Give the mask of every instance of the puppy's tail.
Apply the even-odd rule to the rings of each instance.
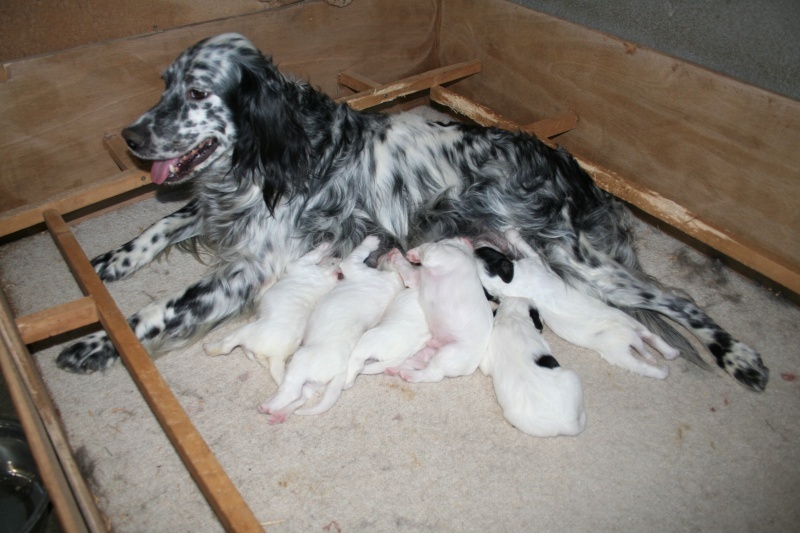
[[[325,412],[333,406],[342,393],[346,378],[346,374],[339,374],[329,382],[323,395],[318,403],[310,407],[304,407],[299,409],[294,413],[303,416],[320,414]]]
[[[657,312],[640,308],[624,308],[623,310],[631,316],[640,322],[653,333],[659,336],[671,346],[679,350],[682,357],[705,370],[711,370],[711,366],[703,359],[688,339],[662,318]]]

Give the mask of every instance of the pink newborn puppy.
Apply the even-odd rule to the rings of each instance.
[[[584,430],[586,418],[581,380],[574,371],[561,368],[556,360],[552,357],[550,348],[534,324],[529,314],[534,302],[521,298],[507,297],[502,299],[496,313],[487,353],[479,366],[484,374],[492,376],[496,397],[508,422],[529,435],[540,437],[552,437],[560,435],[575,436]]]
[[[668,367],[655,366],[655,359],[645,345],[649,345],[657,350],[667,359],[673,359],[680,355],[678,351],[629,315],[569,286],[555,274],[548,270],[538,255],[514,229],[505,233],[509,243],[519,251],[523,258],[513,262],[495,250],[488,248],[480,248],[477,253],[484,263],[481,273],[481,280],[489,293],[498,297],[515,296],[528,298],[534,301],[544,323],[559,336],[576,345],[597,351],[605,360],[612,364],[641,375],[661,379],[667,378],[669,372]],[[631,349],[636,350],[645,360],[640,359],[634,356]]]
[[[302,340],[308,319],[318,300],[333,289],[339,278],[338,259],[325,256],[331,244],[324,243],[294,262],[289,264],[280,279],[266,291],[261,300],[257,313],[257,319],[216,342],[204,344],[203,348],[208,355],[215,356],[230,353],[236,346],[241,346],[248,358],[257,361],[270,371],[278,385],[283,381],[286,359],[296,351]]]
[[[390,303],[378,325],[364,333],[350,357],[345,388],[351,388],[358,374],[382,374],[386,369],[400,364],[423,348],[431,338],[426,317],[420,304],[418,289],[409,287],[400,291]],[[418,276],[414,268],[396,248],[388,255],[388,259],[396,268],[404,280]]]
[[[384,258],[379,263],[379,268],[370,268],[364,262],[372,251],[378,249],[379,239],[373,235],[365,239],[340,265],[343,277],[333,290],[322,298],[310,316],[302,344],[290,361],[283,381],[277,391],[270,399],[259,406],[259,412],[269,415],[269,424],[281,423],[294,412],[304,415],[319,414],[329,409],[339,398],[346,380],[349,357],[363,333],[377,323],[390,302],[403,286],[402,278]],[[324,391],[318,404],[308,408],[300,409],[315,393]]]
[[[386,371],[390,374],[396,374],[406,381],[415,382],[436,382],[445,378],[472,374],[477,368],[486,351],[492,327],[493,317],[478,276],[478,271],[471,244],[464,239],[448,239],[434,243],[426,243],[408,252],[407,257],[411,262],[420,263],[418,287],[420,303],[425,314],[432,337],[425,347],[403,363]]]

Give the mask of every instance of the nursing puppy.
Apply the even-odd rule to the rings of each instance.
[[[567,285],[547,268],[533,249],[527,245],[515,230],[508,230],[506,234],[507,241],[524,257],[513,262],[498,251],[487,247],[480,248],[475,252],[485,266],[479,270],[484,288],[492,295],[500,297],[515,296],[528,298],[534,301],[542,319],[557,335],[574,344],[597,351],[605,360],[612,364],[641,375],[664,380],[669,374],[668,366],[655,366],[655,359],[646,346],[656,348],[666,359],[675,359],[680,353],[632,317]],[[646,361],[634,356],[630,348],[635,349]]]
[[[562,369],[552,356],[550,348],[535,326],[529,314],[534,302],[523,298],[507,297],[502,299],[496,313],[487,353],[479,365],[483,373],[492,377],[496,397],[508,422],[527,434],[538,437],[575,436],[584,430],[586,420],[581,380],[574,371]]]
[[[377,269],[368,267],[364,262],[370,254],[379,248],[379,237],[369,236],[346,258],[339,263],[343,278],[332,290],[320,300],[309,318],[302,344],[290,361],[283,381],[275,394],[268,400],[259,406],[259,412],[269,415],[268,422],[272,424],[281,423],[294,412],[305,415],[317,414],[327,411],[339,398],[346,380],[349,357],[363,333],[377,323],[390,302],[403,286],[402,279],[389,262],[382,258]],[[300,409],[316,392],[324,392],[318,404],[308,408]]]
[[[419,292],[417,288],[408,287],[400,291],[388,306],[380,322],[373,328],[364,333],[350,357],[345,389],[352,387],[358,374],[379,374],[390,368],[400,364],[423,348],[432,336],[428,326],[427,320],[419,301]],[[394,266],[404,280],[412,280],[418,277],[416,270],[398,250],[394,249],[387,258]]]
[[[215,356],[229,353],[240,345],[249,359],[257,361],[270,371],[275,381],[279,384],[283,381],[286,359],[298,349],[302,340],[308,319],[318,300],[333,289],[339,277],[338,259],[326,256],[331,244],[325,242],[287,266],[285,272],[276,283],[267,290],[261,300],[257,313],[257,319],[216,342],[204,344],[203,348],[208,355]]]
[[[493,317],[478,275],[478,270],[471,244],[464,239],[453,238],[433,243],[427,243],[409,251],[406,256],[411,262],[422,264],[418,271],[418,281],[410,279],[412,286],[417,285],[419,289],[419,300],[426,317],[432,336],[424,348],[400,365],[387,369],[387,373],[397,375],[409,382],[436,382],[445,378],[472,374],[478,367],[487,347],[492,327]]]

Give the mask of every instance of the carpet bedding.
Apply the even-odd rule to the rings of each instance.
[[[434,384],[409,384],[386,375],[361,376],[330,411],[318,416],[293,416],[283,425],[269,426],[255,408],[277,389],[268,372],[237,349],[229,356],[207,357],[199,343],[157,358],[159,370],[259,520],[271,531],[788,531],[800,524],[800,416],[800,309],[646,223],[637,221],[635,228],[644,269],[667,284],[683,288],[729,332],[760,351],[772,377],[765,393],[746,390],[717,368],[709,373],[681,359],[665,362],[671,374],[664,382],[638,376],[607,364],[596,353],[570,345],[546,330],[544,334],[560,364],[579,373],[584,387],[587,427],[578,437],[533,438],[505,422],[489,378],[479,373]],[[73,375],[55,368],[55,358],[63,344],[32,347],[88,481],[116,531],[213,531],[222,529],[121,363],[94,375]],[[0,280],[18,317],[82,296],[48,234],[42,234],[0,247]],[[119,245],[183,204],[175,193],[133,204],[77,225],[73,230],[89,258]],[[128,279],[108,285],[123,312],[127,314],[198,279],[206,268],[189,254],[174,250]],[[245,317],[210,332],[206,340],[217,340],[248,321]]]

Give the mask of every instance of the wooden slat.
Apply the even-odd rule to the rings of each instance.
[[[47,309],[42,311],[23,316],[16,319],[16,325],[23,342],[27,345],[53,336],[80,328],[88,325],[97,323],[99,319],[94,301],[89,296]]]
[[[438,86],[431,89],[431,100],[445,106],[462,115],[468,117],[480,125],[497,127],[513,131],[520,130],[520,126],[515,122],[507,120],[489,108],[444,87]]]
[[[344,72],[340,72],[338,76],[338,82],[343,85],[357,92],[361,92],[380,87],[380,84],[358,73],[350,71],[346,71]]]
[[[562,134],[572,130],[576,126],[579,119],[578,115],[574,111],[570,110],[565,112],[533,122],[527,125],[522,126],[522,130],[533,134],[541,138],[551,138]]]
[[[37,204],[8,211],[0,215],[0,237],[5,236],[43,222],[42,212],[51,209],[65,214],[88,206],[98,202],[135,189],[150,185],[149,174],[136,169],[132,169],[97,182],[92,183]]]
[[[566,132],[574,128],[578,120],[578,116],[573,110],[551,117],[537,121],[521,127],[513,121],[508,121],[488,108],[460,95],[454,91],[439,85],[430,87],[430,99],[435,102],[448,107],[454,111],[470,118],[481,125],[498,127],[511,130],[521,130],[535,135],[549,145],[548,139]],[[356,91],[366,91],[379,88],[380,84],[356,72],[349,71],[340,73],[338,79],[340,84]]]
[[[481,68],[480,61],[473,60],[459,63],[439,68],[406,78],[390,84],[369,88],[356,94],[341,98],[337,101],[346,103],[355,109],[364,109],[382,104],[401,97],[439,85],[461,79],[479,72]]]
[[[104,518],[97,508],[95,500],[80,471],[69,446],[64,427],[36,365],[17,331],[5,294],[0,290],[0,364],[13,403],[25,431],[30,448],[62,529],[66,532],[107,531],[108,527]]]
[[[95,272],[77,241],[59,214],[53,210],[46,210],[44,216],[47,226],[82,290],[96,301],[99,318],[140,391],[193,478],[226,530],[233,531],[262,531],[261,526],[173,394],[149,355],[140,343],[104,285]]]
[[[800,274],[787,262],[755,244],[748,242],[710,224],[685,208],[642,185],[634,182],[573,152],[573,156],[600,188],[629,203],[675,228],[725,254],[752,269],[763,274],[796,293],[800,294]],[[458,96],[456,111],[484,125],[494,125],[512,130],[525,130],[526,128],[506,119],[485,106],[475,103],[463,96]]]
[[[103,143],[114,161],[117,165],[120,171],[124,171],[136,168],[136,162],[133,158],[129,150],[127,145],[121,135],[117,133],[107,133],[103,138]]]
[[[492,126],[513,131],[524,131],[537,136],[546,144],[553,146],[547,139],[560,135],[574,128],[578,120],[577,114],[572,111],[563,113],[522,126],[501,116],[488,107],[478,103],[450,89],[439,86],[431,88],[430,96],[432,101],[448,107],[454,111],[470,118],[479,124],[486,126]]]

